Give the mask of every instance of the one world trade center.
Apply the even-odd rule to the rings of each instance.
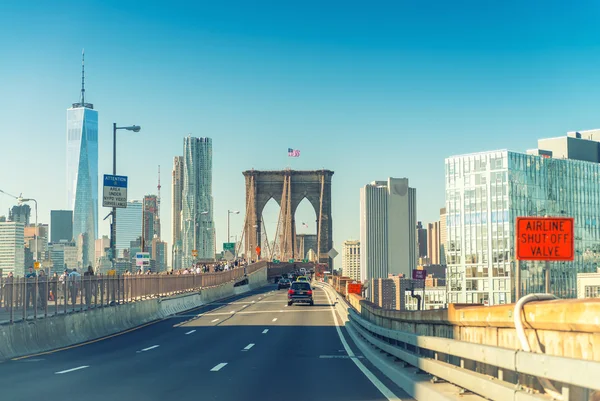
[[[82,76],[80,102],[72,104],[71,108],[67,109],[67,192],[68,208],[73,211],[73,239],[80,248],[81,261],[83,266],[94,265],[95,243],[98,234],[98,112],[93,109],[93,104],[85,102],[85,93],[84,56],[82,52]]]

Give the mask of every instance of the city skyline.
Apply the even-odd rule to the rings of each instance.
[[[339,250],[344,239],[358,236],[359,188],[378,177],[405,173],[418,191],[418,220],[429,223],[438,219],[438,209],[444,205],[444,158],[457,154],[505,148],[523,151],[539,137],[556,136],[570,130],[597,127],[594,87],[599,80],[592,67],[598,56],[594,50],[594,13],[584,9],[564,13],[548,6],[532,26],[530,16],[541,11],[531,5],[521,5],[519,13],[509,13],[494,6],[465,8],[440,4],[447,17],[430,30],[430,14],[420,7],[394,6],[389,11],[323,8],[323,20],[305,9],[300,13],[313,24],[298,25],[288,18],[285,9],[243,8],[234,10],[216,4],[199,13],[200,7],[132,13],[126,30],[107,2],[97,7],[85,3],[77,10],[45,3],[33,10],[17,4],[7,5],[0,22],[21,39],[17,45],[7,37],[0,38],[7,62],[0,66],[4,96],[0,100],[0,134],[7,148],[20,149],[24,137],[35,163],[24,163],[24,152],[7,152],[0,162],[0,171],[15,171],[0,181],[0,189],[39,199],[40,222],[49,222],[51,209],[66,209],[64,173],[64,108],[79,92],[81,48],[85,48],[89,68],[86,98],[99,106],[99,175],[112,172],[111,123],[143,125],[140,134],[119,133],[116,172],[130,177],[129,199],[139,199],[156,188],[156,174],[139,174],[172,164],[172,157],[180,153],[180,140],[191,132],[214,136],[214,186],[217,251],[226,238],[227,210],[244,210],[244,180],[241,172],[249,168],[327,168],[337,172],[333,192],[334,246]],[[170,242],[170,195],[162,195],[163,238]],[[33,98],[41,105],[33,122],[22,104]],[[231,233],[241,234],[243,215],[231,221]],[[0,210],[6,210],[16,202],[0,194]],[[301,157],[289,160],[287,148],[301,149]],[[108,221],[99,222],[99,235],[109,234]],[[25,23],[32,20],[46,22],[45,28]],[[45,16],[61,14],[69,24]],[[404,24],[388,16],[405,14]],[[118,38],[97,33],[119,31]],[[574,66],[573,57],[587,60]],[[578,29],[566,31],[560,27],[573,25]],[[99,212],[101,218],[110,211],[102,207]],[[166,183],[169,176],[166,168],[162,177]],[[365,29],[364,18],[374,24]],[[357,160],[365,167],[355,171]],[[333,149],[344,157],[330,156]],[[210,33],[195,26],[211,27]],[[146,36],[148,25],[156,28]],[[186,21],[195,21],[188,31]],[[484,28],[473,21],[485,21]]]

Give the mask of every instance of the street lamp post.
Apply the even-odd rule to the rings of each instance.
[[[116,136],[117,130],[126,130],[135,132],[139,132],[141,129],[141,127],[136,125],[120,127],[118,127],[116,123],[113,123],[113,175],[116,175]],[[116,257],[116,230],[117,224],[116,207],[113,207],[111,212],[112,216],[111,233],[111,251],[112,255],[113,269],[115,269]]]
[[[228,240],[227,241],[229,244],[230,240],[230,215],[233,214],[237,214],[241,213],[238,211],[234,211],[228,210],[228,215],[227,224],[228,228],[227,233]]]

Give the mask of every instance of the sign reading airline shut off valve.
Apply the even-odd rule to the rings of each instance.
[[[104,174],[103,199],[103,207],[127,208],[127,185],[128,181],[126,176],[108,175]]]
[[[572,261],[574,258],[574,219],[563,217],[517,217],[516,224],[516,256],[518,260],[543,261]]]

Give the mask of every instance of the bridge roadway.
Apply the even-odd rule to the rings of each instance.
[[[0,364],[0,399],[14,401],[27,400],[61,401],[72,400],[100,401],[113,400],[302,400],[411,400],[406,394],[377,370],[361,355],[343,328],[338,333],[330,301],[322,289],[315,287],[315,305],[287,305],[286,291],[270,286],[222,301],[109,338],[72,348],[29,357]],[[350,359],[343,341],[357,357]]]

